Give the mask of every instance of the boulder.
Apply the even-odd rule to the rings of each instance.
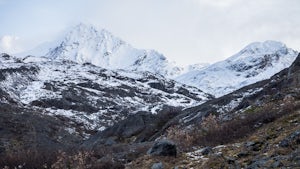
[[[154,145],[148,150],[148,154],[150,155],[167,156],[172,156],[176,157],[177,153],[177,149],[175,144],[171,141],[167,140],[161,140],[159,141],[154,143]]]
[[[152,169],[163,169],[164,168],[162,163],[160,162],[156,163],[154,163],[151,168]]]
[[[199,152],[203,155],[207,155],[213,152],[213,149],[210,147],[205,147],[199,150]]]
[[[300,130],[298,130],[292,133],[287,137],[280,142],[279,145],[281,147],[288,147],[293,145],[297,145],[300,144]]]

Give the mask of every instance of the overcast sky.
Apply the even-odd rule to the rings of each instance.
[[[71,26],[78,24],[80,22],[92,24],[98,27],[105,28],[117,36],[138,48],[154,49],[162,53],[168,58],[175,61],[179,64],[183,65],[201,62],[213,62],[222,60],[236,53],[249,43],[256,41],[275,40],[284,42],[288,46],[300,51],[300,0],[0,0],[0,52],[16,53],[33,48],[40,43],[52,40],[62,32]]]

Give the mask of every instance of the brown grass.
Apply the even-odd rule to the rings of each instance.
[[[47,169],[51,168],[54,169],[105,169],[109,168],[114,169],[121,169],[125,167],[121,162],[113,160],[112,158],[105,158],[97,159],[100,157],[96,157],[92,151],[79,151],[73,152],[59,151],[55,152],[43,151],[21,151],[12,153],[8,153],[4,155],[0,156],[0,168],[11,169],[19,168],[32,169],[40,169],[42,168]]]
[[[176,142],[183,151],[191,150],[192,146],[216,146],[218,145],[232,143],[249,135],[254,132],[259,128],[263,126],[276,120],[284,115],[289,114],[300,108],[300,105],[295,102],[283,101],[279,103],[272,103],[266,104],[261,107],[239,116],[233,120],[221,123],[216,116],[210,115],[203,119],[201,124],[194,126],[194,128],[190,130],[183,130],[177,126],[170,127],[167,131],[167,137],[172,140]]]

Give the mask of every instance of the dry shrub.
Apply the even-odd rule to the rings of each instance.
[[[96,164],[95,164],[93,168],[96,169],[123,169],[126,167],[123,164],[118,161],[116,161],[111,158],[106,158],[104,159],[103,159],[99,162]]]
[[[179,149],[184,151],[189,149],[192,146],[194,137],[190,135],[190,131],[182,129],[178,126],[173,126],[168,128],[166,133],[167,138],[175,142]]]
[[[203,130],[207,132],[212,130],[216,130],[220,129],[220,120],[216,117],[218,116],[214,115],[212,113],[210,114],[206,117],[203,117],[202,119],[201,126],[201,130]]]
[[[230,143],[242,138],[252,133],[260,127],[266,124],[270,123],[283,116],[291,113],[298,109],[299,105],[294,102],[283,102],[279,103],[269,103],[264,105],[260,108],[258,108],[253,112],[236,118],[230,121],[222,123],[219,127],[213,129],[205,133],[192,133],[197,136],[194,140],[194,144],[203,145],[213,146],[217,145]]]
[[[233,120],[221,123],[216,116],[211,114],[203,119],[201,124],[193,127],[193,129],[187,130],[188,129],[183,129],[177,126],[170,127],[167,131],[167,137],[172,140],[176,142],[183,151],[188,150],[197,145],[206,146],[213,146],[230,143],[234,142],[247,136],[252,133],[260,127],[266,124],[270,123],[283,116],[291,113],[300,108],[300,105],[296,102],[291,101],[290,100],[285,100],[279,103],[270,103],[266,104],[250,113],[238,116]]]
[[[55,152],[43,151],[21,151],[0,156],[0,168],[11,169],[21,168],[28,169],[26,168],[32,169],[36,168],[43,169],[75,169],[120,169],[124,168],[124,166],[121,162],[113,160],[113,158],[105,157],[99,158],[95,156],[93,152],[89,151],[80,151],[78,150],[74,152],[66,151],[68,152],[62,151]]]
[[[29,150],[20,150],[15,152],[11,152],[4,154],[0,155],[0,168],[50,168],[51,164],[56,160],[56,154],[57,153],[44,150],[37,151]]]
[[[187,129],[183,129],[178,126],[173,126],[167,129],[167,138],[174,141],[176,143],[180,150],[186,151],[191,150],[191,149],[195,144],[199,138],[199,136],[201,136],[205,135],[210,132],[220,129],[220,122],[216,116],[210,113],[207,117],[203,117],[201,124],[198,126],[194,126],[193,128]]]
[[[68,168],[77,169],[87,169],[92,168],[93,164],[93,161],[96,161],[94,157],[92,152],[82,151],[81,151],[74,155],[67,155],[67,153],[65,152],[60,151],[57,157],[57,161],[55,162],[51,166],[51,168],[56,169]]]
[[[68,155],[67,153],[60,151],[57,160],[54,164],[52,164],[51,168],[56,169],[122,169],[125,167],[124,166],[120,161],[114,160],[110,154],[106,154],[106,156],[102,156],[100,159],[96,158],[95,154],[93,152],[89,151],[80,151],[77,153],[73,155]],[[106,149],[105,152],[106,152],[110,151]]]

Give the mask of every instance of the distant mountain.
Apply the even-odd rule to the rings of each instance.
[[[165,76],[172,77],[179,75],[182,70],[182,68],[175,66],[175,63],[168,61],[166,57],[154,50],[137,49],[104,29],[98,29],[92,25],[79,24],[71,29],[63,38],[59,38],[58,40],[40,45],[35,49],[26,52],[18,55],[25,55],[44,56],[54,60],[61,59],[70,60],[79,63],[91,63],[102,68],[115,69],[122,69],[138,71],[147,71]]]
[[[272,41],[267,41],[263,42],[258,42],[252,43],[247,46],[238,53],[227,59],[223,61],[218,62],[207,67],[203,69],[190,71],[181,75],[174,79],[180,82],[197,87],[202,90],[213,95],[218,97],[229,93],[242,87],[247,85],[252,84],[258,81],[270,78],[271,76],[285,68],[289,67],[295,59],[298,54],[298,52],[286,47],[286,45],[280,42]]]
[[[42,56],[54,60],[68,60],[82,64],[85,63],[91,63],[94,65],[113,70],[121,69],[139,72],[146,71],[164,76],[185,84],[196,87],[205,92],[218,97],[222,96],[242,87],[270,77],[285,68],[291,65],[298,53],[298,52],[286,47],[283,43],[274,41],[256,42],[250,44],[243,49],[238,53],[227,59],[211,65],[207,64],[196,64],[183,67],[178,67],[174,62],[170,62],[165,56],[153,50],[136,49],[129,44],[107,31],[103,29],[98,29],[91,25],[79,24],[70,29],[63,37],[48,43],[42,44],[37,48],[22,54],[23,56],[28,55]]]

